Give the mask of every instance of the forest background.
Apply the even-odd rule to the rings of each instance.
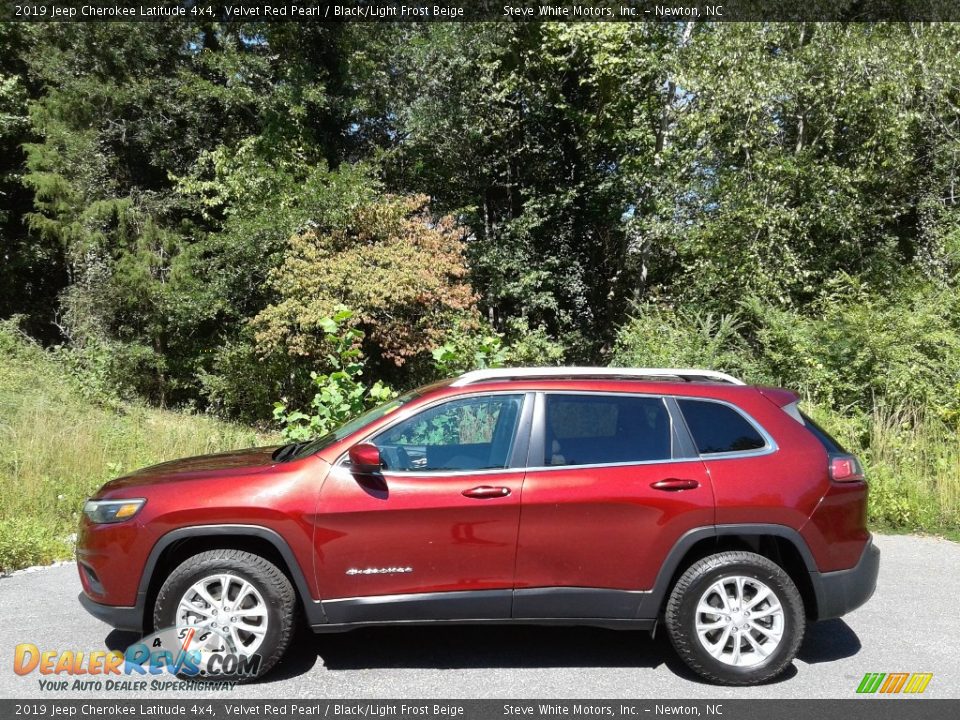
[[[960,26],[949,24],[268,24],[0,24],[0,319],[0,571],[66,556],[82,499],[113,475],[168,457],[316,434],[396,391],[475,367],[574,364],[707,367],[799,391],[809,411],[865,462],[872,484],[870,520],[878,528],[960,535]]]

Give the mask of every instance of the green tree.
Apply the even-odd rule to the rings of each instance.
[[[884,280],[910,264],[940,276],[955,260],[955,183],[958,116],[951,79],[960,67],[960,33],[952,26],[801,24],[722,24],[699,27],[679,59],[677,84],[684,95],[663,160],[670,181],[654,231],[677,255],[677,271],[660,280],[665,289],[692,303],[722,311],[743,297],[751,295],[780,306],[802,308],[819,296],[823,285],[840,271]]]
[[[456,211],[474,231],[467,244],[474,284],[480,289],[483,309],[501,330],[510,318],[521,318],[563,337],[577,358],[595,357],[608,341],[643,279],[627,218],[645,211],[642,188],[657,177],[654,159],[665,78],[663,58],[677,38],[674,28],[636,24],[563,24],[451,25],[431,24],[396,46],[395,118],[397,143],[386,155],[389,177],[406,189],[428,192],[442,209]]]
[[[28,75],[26,59],[36,32],[28,25],[0,22],[0,317],[22,314],[21,325],[34,336],[48,341],[55,337],[56,297],[66,282],[63,256],[59,245],[29,233],[24,218],[32,210],[33,195],[23,181],[25,157],[22,144],[34,138],[27,107],[40,91]]]
[[[261,312],[254,321],[258,345],[263,353],[285,352],[295,357],[314,360],[322,354],[327,320],[340,307],[348,307],[355,311],[348,324],[361,329],[380,358],[398,366],[429,352],[457,322],[470,321],[475,296],[467,283],[462,244],[463,231],[449,217],[435,218],[430,212],[426,196],[399,197],[386,195],[352,208],[344,215],[340,213],[313,218],[310,229],[291,238],[282,264],[271,275],[271,284],[279,299]]]

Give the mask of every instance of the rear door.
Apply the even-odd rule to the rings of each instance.
[[[636,591],[650,590],[665,554],[688,528],[714,524],[714,498],[709,477],[684,431],[675,426],[666,398],[648,395],[550,392],[538,395],[528,472],[524,479],[513,616],[519,618],[572,617],[635,617],[642,595]]]

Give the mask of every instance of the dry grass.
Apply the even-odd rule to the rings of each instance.
[[[834,433],[843,445],[860,456],[866,467],[870,489],[870,521],[875,527],[892,530],[930,532],[956,537],[960,534],[960,429],[947,427],[941,420],[930,418],[921,410],[913,408],[875,409],[870,416],[862,418],[843,418],[818,407],[813,413],[817,420]]]
[[[137,468],[170,459],[272,442],[274,437],[261,436],[247,428],[196,415],[117,403],[99,404],[83,399],[75,384],[46,352],[6,332],[0,339],[0,571],[62,559],[72,554],[72,537],[83,501],[108,479]]]

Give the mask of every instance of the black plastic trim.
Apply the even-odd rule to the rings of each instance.
[[[316,624],[310,627],[316,633],[336,633],[371,627],[395,626],[437,626],[492,625],[501,626],[505,625],[528,626],[578,626],[596,627],[615,630],[639,630],[655,632],[657,620],[639,619],[596,618],[531,618],[509,619],[468,618],[451,620],[403,620]]]
[[[321,603],[330,624],[346,624],[449,621],[474,619],[493,620],[510,620],[512,589],[503,590],[459,591],[373,596],[328,600]]]
[[[509,469],[521,469],[526,466],[536,397],[534,392],[526,392],[524,396],[520,417],[516,427],[513,442],[513,446],[509,462]]]
[[[88,597],[85,593],[81,592],[78,597],[80,603],[85,610],[96,618],[117,629],[129,631],[142,632],[143,609],[133,606],[114,606],[98,603]]]
[[[592,618],[635,619],[642,600],[648,594],[643,591],[597,588],[570,587],[521,588],[514,591],[513,619],[574,618]]]
[[[700,458],[697,451],[691,434],[675,397],[665,395],[664,399],[671,418],[671,429],[674,441],[673,454],[674,459]]]
[[[534,400],[534,408],[526,465],[526,469],[543,466],[545,460],[545,397],[543,392],[536,392]]]
[[[255,537],[269,542],[280,554],[289,569],[309,622],[326,622],[321,603],[313,599],[304,575],[301,568],[288,544],[277,532],[263,526],[240,524],[218,524],[183,527],[169,532],[160,538],[154,546],[144,566],[138,589],[136,606],[140,619],[140,631],[149,624],[146,615],[146,604],[153,573],[162,554],[172,543],[181,540],[200,537],[237,536]]]
[[[684,555],[698,542],[705,539],[732,536],[770,535],[783,538],[791,542],[797,549],[811,575],[818,569],[808,546],[798,531],[786,526],[773,524],[752,524],[731,524],[694,528],[683,535],[674,545],[663,562],[651,591],[644,595],[636,617],[640,618],[655,619],[659,614],[665,598],[671,589],[671,581]],[[816,582],[814,588],[816,592]]]
[[[106,596],[106,591],[99,579],[94,569],[89,565],[81,560],[78,560],[78,564],[80,571],[85,577],[95,595]]]
[[[872,537],[867,543],[856,566],[850,569],[823,573],[813,571],[809,574],[817,597],[817,620],[823,620],[837,618],[861,606],[871,598],[875,591],[879,574],[880,550],[873,544]]]

